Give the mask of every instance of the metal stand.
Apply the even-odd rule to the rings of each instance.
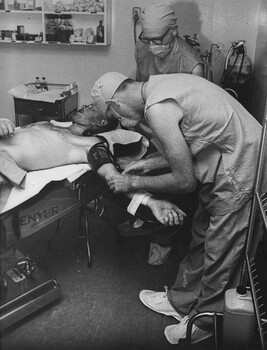
[[[264,175],[264,168],[266,161],[267,125],[267,101],[266,103],[262,131],[260,149],[257,167],[255,184],[249,225],[247,241],[246,244],[245,259],[242,271],[241,280],[241,285],[245,285],[248,276],[251,287],[252,296],[256,317],[260,339],[261,347],[262,350],[266,349],[267,335],[267,329],[266,314],[263,308],[263,300],[259,283],[257,271],[254,257],[255,253],[254,251],[259,239],[259,234],[255,228],[256,218],[259,212],[264,225],[264,231],[267,231],[267,194],[266,189],[262,189],[262,180]]]
[[[218,318],[223,316],[223,314],[222,313],[210,312],[203,312],[195,315],[190,318],[188,322],[186,333],[186,337],[183,341],[183,339],[180,340],[179,345],[187,345],[191,344],[191,338],[193,325],[196,320],[203,317],[209,317],[213,319],[213,333],[214,345],[214,349],[217,350],[218,348]]]

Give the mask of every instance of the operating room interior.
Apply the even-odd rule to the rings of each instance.
[[[102,194],[98,186],[94,186],[79,180],[79,176],[91,171],[85,166],[69,168],[69,175],[35,170],[32,179],[37,182],[41,176],[43,182],[40,188],[34,187],[30,196],[23,201],[17,193],[12,194],[16,203],[0,213],[1,245],[0,348],[4,350],[33,350],[37,349],[70,350],[101,349],[160,350],[181,348],[188,349],[224,349],[223,315],[213,315],[213,322],[218,330],[213,337],[194,344],[188,342],[174,345],[167,342],[164,335],[164,329],[173,323],[173,318],[158,314],[146,308],[139,300],[140,290],[163,290],[174,283],[180,263],[186,254],[191,240],[190,227],[191,216],[180,229],[167,260],[160,266],[151,266],[147,261],[151,234],[121,235],[117,228],[121,224],[129,220],[130,214],[111,198]],[[15,40],[11,33],[23,29],[23,33],[45,33],[45,13],[37,17],[32,9],[26,11],[9,9],[11,1],[0,1],[0,92],[1,118],[9,119],[18,129],[34,122],[53,120],[70,123],[77,110],[92,103],[90,92],[95,81],[106,72],[119,72],[132,79],[136,77],[135,45],[141,31],[140,18],[141,9],[149,4],[163,2],[158,0],[115,0],[95,1],[105,4],[105,44],[82,42],[69,43],[46,40]],[[188,40],[199,53],[204,61],[206,78],[218,86],[222,86],[222,79],[231,48],[241,42],[251,63],[250,78],[244,89],[244,107],[263,126],[267,117],[266,96],[267,86],[267,0],[168,0],[177,15],[178,32],[181,37]],[[32,111],[28,100],[21,95],[31,86],[35,86],[36,77],[45,77],[49,93],[50,86],[62,88],[60,99],[67,102],[58,109],[64,116],[52,117],[42,113],[40,118],[33,115],[38,109]],[[251,302],[253,306],[252,317],[255,322],[251,349],[267,349],[267,340],[259,329],[260,319],[266,318],[267,306],[267,234],[264,230],[257,252],[264,316],[259,315],[253,294]],[[241,311],[237,316],[234,310],[230,320],[241,334],[245,333],[251,316]],[[91,13],[94,29],[102,17]],[[75,177],[65,188],[65,178],[72,175],[73,170]],[[70,0],[54,1],[50,4],[71,4]],[[55,101],[48,94],[47,103],[54,105]],[[36,1],[41,9],[46,0]],[[80,0],[77,3],[95,3]],[[22,275],[17,271],[23,266]],[[26,284],[33,285],[33,292]],[[265,161],[263,153],[258,157]],[[85,10],[80,17],[87,15]],[[86,24],[83,17],[80,23]]]

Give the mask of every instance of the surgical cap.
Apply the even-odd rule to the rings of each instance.
[[[177,18],[173,9],[170,5],[162,3],[160,4],[155,3],[148,6],[142,10],[141,15],[141,25],[144,38],[145,37],[159,37],[165,34],[170,27],[176,24]]]
[[[91,96],[95,107],[102,116],[105,116],[108,107],[106,102],[111,99],[116,91],[123,81],[124,81],[129,78],[120,73],[116,72],[108,72],[110,73],[106,73],[99,78],[94,84],[93,88],[91,90]]]

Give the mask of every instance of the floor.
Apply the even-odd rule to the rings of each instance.
[[[98,218],[92,217],[90,223],[92,229],[90,238],[93,257],[93,267],[87,268],[87,261],[85,240],[77,228],[77,216],[73,215],[61,222],[61,231],[54,236],[56,229],[55,223],[23,240],[19,244],[18,248],[22,253],[27,254],[51,277],[55,278],[62,288],[62,297],[57,301],[31,315],[4,331],[0,339],[0,349],[5,350],[114,350],[126,349],[131,350],[164,350],[180,348],[167,342],[163,333],[164,329],[167,325],[176,323],[175,319],[155,313],[144,306],[137,297],[142,289],[148,289],[163,291],[165,285],[171,286],[175,278],[180,260],[185,255],[190,238],[189,233],[179,237],[169,259],[164,265],[157,267],[149,266],[146,261],[149,245],[149,236],[143,236],[128,238],[118,238],[117,234],[103,221]],[[210,350],[214,349],[213,341],[209,339],[197,345],[183,346],[182,349]],[[109,209],[114,220],[122,220],[122,216],[112,204]],[[48,241],[53,237],[49,248]]]

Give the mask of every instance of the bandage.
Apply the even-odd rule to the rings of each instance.
[[[94,145],[89,151],[87,155],[88,162],[89,162],[92,168],[92,170],[96,172],[102,165],[112,163],[120,173],[122,170],[112,154],[109,149],[108,143],[106,139],[102,136],[98,135],[96,136],[102,139],[102,141]]]
[[[132,199],[127,208],[128,213],[129,213],[134,216],[138,208],[141,204],[145,206],[146,205],[148,200],[152,197],[152,194],[143,191],[139,191],[135,193]]]

